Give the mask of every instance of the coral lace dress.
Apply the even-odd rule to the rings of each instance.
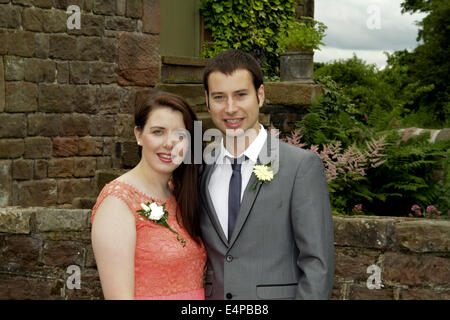
[[[160,204],[166,203],[165,207],[168,212],[168,222],[172,229],[178,232],[181,238],[187,240],[184,248],[181,242],[177,240],[177,236],[167,228],[147,219],[142,220],[136,211],[141,209],[140,203],[152,202],[152,198],[124,182],[115,180],[104,186],[93,209],[91,219],[92,223],[96,212],[102,201],[108,196],[115,196],[126,203],[135,216],[136,226],[135,271],[135,299],[200,300],[204,300],[203,278],[206,259],[206,252],[203,244],[199,245],[190,237],[186,230],[178,224],[175,216],[177,205],[174,196],[165,201],[153,200]]]

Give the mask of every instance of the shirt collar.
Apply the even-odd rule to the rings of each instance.
[[[260,129],[258,134],[254,141],[250,145],[242,154],[238,156],[238,158],[243,155],[247,156],[253,163],[256,163],[259,154],[266,140],[267,136],[267,132],[260,123]],[[217,159],[217,164],[224,163],[230,162],[226,160],[226,158],[231,159],[235,157],[227,151],[222,140],[220,146],[220,153]]]

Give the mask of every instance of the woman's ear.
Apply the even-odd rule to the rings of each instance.
[[[136,125],[134,128],[134,132],[136,139],[138,145],[141,145],[141,141],[140,143],[141,138],[141,134],[142,134],[138,127]]]

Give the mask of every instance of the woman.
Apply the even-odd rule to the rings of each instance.
[[[105,299],[204,299],[203,276],[206,259],[206,252],[199,236],[197,189],[198,167],[193,164],[193,154],[186,150],[193,145],[195,115],[185,101],[177,95],[161,92],[144,95],[136,107],[134,132],[141,154],[141,160],[134,168],[108,184],[103,188],[93,209],[92,218],[92,244]],[[150,210],[152,215],[166,210],[168,214],[166,226],[140,214]],[[190,161],[181,162],[185,157],[190,157]]]

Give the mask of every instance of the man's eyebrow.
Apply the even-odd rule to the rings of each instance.
[[[250,90],[247,88],[242,88],[244,89],[239,89],[232,92],[234,93],[247,92]],[[224,94],[224,92],[220,91],[215,91],[210,93],[212,94],[210,95],[220,94]]]

